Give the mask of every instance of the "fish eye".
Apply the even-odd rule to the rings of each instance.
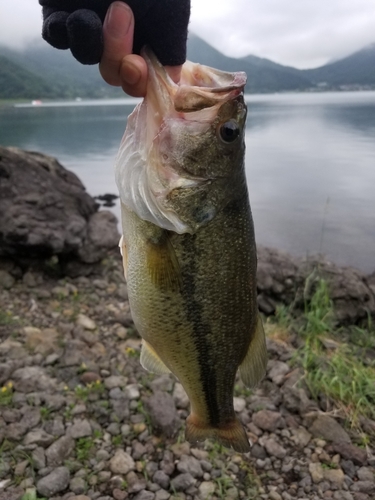
[[[220,136],[222,140],[226,143],[230,143],[235,141],[240,134],[240,129],[238,123],[234,120],[232,119],[220,125],[219,130]]]

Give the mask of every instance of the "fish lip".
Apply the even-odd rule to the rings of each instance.
[[[182,67],[180,84],[177,84],[173,81],[150,48],[146,46],[141,50],[141,55],[145,59],[149,72],[149,83],[147,89],[146,98],[154,99],[161,115],[165,115],[166,113],[183,115],[192,111],[197,111],[220,104],[233,99],[243,93],[247,80],[246,72],[236,72],[232,73],[218,70],[201,64],[186,61]]]

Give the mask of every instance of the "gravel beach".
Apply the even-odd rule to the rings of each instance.
[[[303,380],[303,372],[295,362],[296,343],[272,333],[272,325],[267,323],[269,359],[267,376],[256,391],[250,392],[238,381],[235,390],[235,407],[252,443],[251,453],[242,456],[213,442],[192,446],[184,440],[184,421],[189,411],[189,403],[183,388],[173,376],[155,376],[146,372],[139,364],[140,341],[131,317],[119,253],[113,252],[87,277],[57,279],[39,271],[29,271],[17,278],[3,265],[0,274],[0,500],[43,498],[58,500],[166,500],[170,499],[203,500],[207,499],[304,500],[375,500],[375,464],[373,439],[365,443],[361,435],[338,409],[313,400]],[[370,437],[375,435],[375,421],[363,419],[362,426]]]

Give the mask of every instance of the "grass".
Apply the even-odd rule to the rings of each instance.
[[[80,438],[76,443],[75,452],[76,450],[76,457],[79,462],[83,462],[89,459],[95,446],[94,440],[90,437],[85,437],[87,438]]]
[[[336,405],[354,425],[358,425],[360,415],[375,419],[375,363],[367,362],[364,356],[359,354],[359,349],[373,348],[375,344],[375,333],[370,320],[366,328],[353,327],[344,335],[343,328],[337,328],[334,323],[334,311],[327,283],[322,279],[318,279],[313,275],[306,281],[305,292],[305,297],[311,296],[310,300],[305,299],[303,318],[296,322],[284,307],[280,314],[282,328],[288,325],[290,329],[294,328],[304,340],[304,345],[298,350],[295,361],[304,368],[304,379],[312,395],[316,399],[323,395]],[[326,348],[330,341],[333,348]]]
[[[11,382],[7,382],[9,383],[5,385],[0,389],[0,407],[3,406],[11,406],[13,401],[13,385]]]
[[[47,500],[47,499],[43,497],[43,498],[38,496],[36,491],[34,488],[30,488],[32,489],[27,490],[21,498],[21,500]]]

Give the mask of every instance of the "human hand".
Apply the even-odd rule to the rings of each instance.
[[[179,80],[181,66],[186,58],[187,27],[190,13],[190,0],[127,0],[128,6],[121,1],[105,0],[38,0],[43,7],[43,38],[56,48],[65,49],[70,48],[74,56],[84,64],[94,64],[100,62],[100,70],[103,77],[110,84],[124,87],[124,91],[133,96],[143,96],[146,90],[147,70],[145,62],[138,54],[143,45],[149,45],[162,64],[166,65],[167,70],[175,82]]]

